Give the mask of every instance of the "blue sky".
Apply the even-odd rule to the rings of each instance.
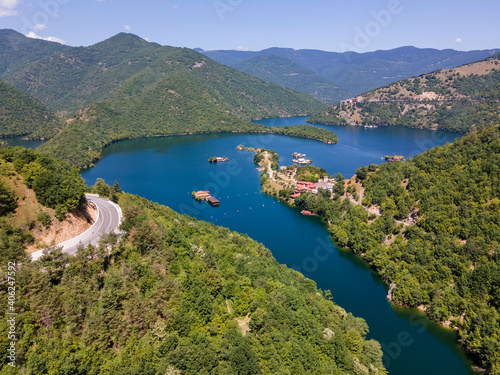
[[[461,50],[500,48],[500,1],[494,0],[370,0],[203,0],[0,0],[0,28],[12,28],[26,35],[64,42],[69,45],[77,46],[94,44],[123,31],[133,33],[159,44],[194,48],[200,47],[206,50],[225,49],[259,50],[273,46],[300,49],[306,48],[334,51],[354,50],[364,52],[410,45],[440,49],[451,48]]]

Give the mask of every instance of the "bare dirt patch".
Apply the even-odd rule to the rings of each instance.
[[[15,226],[27,231],[30,230],[35,240],[33,244],[29,245],[26,250],[29,253],[63,242],[79,235],[89,228],[95,221],[97,217],[97,209],[91,204],[86,204],[84,208],[72,212],[65,215],[65,220],[59,221],[54,214],[54,209],[42,206],[37,200],[35,192],[27,187],[24,183],[23,177],[15,171],[11,163],[1,163],[0,170],[0,174],[5,183],[9,185],[14,192],[17,198],[17,207],[14,213],[9,219],[10,225]],[[50,224],[46,227],[40,222],[38,216],[40,212],[45,212],[50,218]]]
[[[27,247],[26,250],[29,253],[42,249],[49,246],[55,245],[68,240],[79,235],[87,230],[95,221],[97,217],[97,210],[93,205],[87,202],[86,206],[82,209],[68,213],[63,221],[60,221],[54,217],[50,226],[47,228],[39,223],[37,225],[32,231],[32,233],[35,238],[35,243]],[[51,209],[44,208],[44,212]]]
[[[499,67],[495,64],[496,59],[491,59],[466,65],[453,69],[453,72],[457,72],[464,76],[477,75],[485,75],[490,73],[492,69]]]
[[[244,335],[247,333],[251,332],[251,330],[248,325],[250,321],[250,313],[249,313],[243,318],[239,319],[235,318],[235,319],[238,323],[243,335]]]

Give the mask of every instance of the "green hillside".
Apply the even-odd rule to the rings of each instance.
[[[18,32],[10,29],[0,29],[0,79],[7,80],[12,77],[18,72],[33,63],[47,56],[63,51],[69,47],[58,43],[37,39],[29,38]]]
[[[272,128],[257,124],[246,119],[251,114],[257,113],[252,101],[259,100],[260,114],[266,110],[270,117],[284,114],[282,110],[288,108],[293,111],[294,101],[283,102],[281,106],[270,106],[277,101],[270,99],[277,86],[265,83],[269,90],[264,93],[270,95],[267,101],[244,93],[232,97],[230,88],[223,87],[223,76],[219,76],[221,85],[219,90],[210,87],[203,76],[206,74],[215,75],[207,66],[206,71],[197,75],[191,72],[175,74],[153,86],[137,92],[138,85],[133,82],[134,95],[128,97],[128,81],[124,85],[124,90],[117,94],[114,100],[95,104],[81,111],[62,132],[40,147],[41,151],[60,158],[77,167],[85,167],[99,159],[103,148],[108,144],[117,140],[142,137],[215,132],[255,132],[284,134],[317,139],[332,143],[336,143],[336,135],[328,131],[319,132],[313,127],[305,127]]]
[[[38,60],[12,77],[11,82],[21,90],[29,93],[52,108],[69,113],[100,101],[106,100],[117,90],[126,95],[133,95],[138,91],[155,84],[179,72],[192,74],[206,79],[204,86],[210,89],[220,91],[230,106],[234,105],[241,106],[246,116],[254,118],[277,114],[281,111],[285,114],[311,113],[321,105],[305,95],[271,85],[218,63],[190,49],[164,46],[149,42],[132,34],[121,33],[104,41],[88,47],[72,47]],[[252,106],[262,105],[262,109],[249,107],[250,102]]]
[[[85,199],[84,194],[86,186],[77,169],[73,168],[61,161],[47,156],[33,150],[20,147],[12,148],[1,147],[0,152],[0,257],[2,280],[0,287],[0,295],[6,294],[7,288],[6,276],[5,272],[8,261],[25,261],[25,248],[29,245],[36,245],[37,236],[43,229],[51,226],[51,222],[64,220],[66,213],[84,210]],[[2,298],[1,307],[4,317],[7,298]],[[5,351],[6,336],[0,343],[4,351],[1,357],[5,358]]]
[[[55,113],[44,105],[25,94],[19,90],[0,80],[0,137],[25,136],[32,138],[49,138],[55,135],[63,126],[63,122],[57,117]]]
[[[71,47],[44,57],[15,74],[9,81],[21,90],[30,94],[57,111],[72,112],[100,100],[104,99],[130,77],[148,67],[154,66],[154,62],[159,63],[158,60],[162,60],[164,71],[175,70],[176,62],[168,62],[170,55],[180,49],[169,47],[163,47],[157,44],[148,42],[132,34],[121,33],[104,41],[88,47]]]
[[[309,137],[331,143],[337,142],[333,135],[307,128],[274,129],[255,124],[251,120],[269,117],[279,117],[311,114],[325,108],[324,104],[305,94],[270,83],[216,62],[191,49],[161,46],[130,34],[121,33],[104,41],[88,47],[68,47],[54,53],[40,53],[41,58],[10,76],[10,80],[21,90],[27,92],[51,108],[67,114],[65,129],[41,149],[78,167],[87,166],[99,158],[103,147],[112,142],[126,138],[207,132],[230,132],[255,131]],[[18,121],[11,126],[16,128],[17,134],[32,134],[36,136],[51,137],[61,129],[53,126],[52,132],[31,131],[24,130],[34,126],[28,121],[20,127]],[[20,118],[16,102],[4,107]],[[22,40],[23,36],[15,34]]]
[[[421,308],[432,318],[458,331],[460,340],[479,365],[488,369],[490,374],[500,374],[500,167],[500,127],[492,126],[466,135],[453,143],[432,149],[405,162],[397,162],[358,168],[356,180],[336,183],[334,200],[322,195],[303,194],[294,203],[304,209],[316,212],[331,223],[331,233],[338,243],[363,256],[391,286],[390,298],[398,304]]]
[[[273,55],[260,55],[234,65],[232,67],[267,81],[273,83],[299,91],[306,93],[325,103],[333,104],[338,102],[343,99],[352,95],[348,90],[343,89],[323,78],[317,73],[289,60]]]
[[[452,69],[439,70],[435,72],[397,82],[379,89],[368,92],[356,98],[356,102],[348,103],[342,103],[327,110],[314,115],[308,120],[309,122],[336,125],[363,125],[372,124],[385,126],[400,125],[410,127],[464,132],[482,128],[498,121],[499,111],[500,85],[500,55],[496,54],[490,58]]]
[[[331,301],[329,292],[318,290],[315,283],[298,272],[277,263],[267,248],[244,235],[176,213],[169,208],[119,191],[119,187],[108,187],[101,179],[92,190],[103,195],[110,194],[120,205],[124,213],[123,234],[119,242],[115,234],[105,236],[98,246],[81,248],[75,256],[70,257],[53,248],[34,263],[24,255],[24,246],[33,242],[32,229],[45,224],[42,215],[38,222],[27,222],[25,217],[19,226],[13,223],[13,212],[27,201],[13,191],[29,180],[40,202],[48,197],[60,197],[77,204],[83,196],[84,183],[76,170],[60,162],[29,149],[0,149],[0,272],[7,278],[7,271],[15,283],[0,283],[0,314],[15,311],[16,332],[16,367],[9,366],[10,325],[6,318],[0,321],[1,374],[194,374],[283,374],[298,373],[323,374],[384,374],[381,346],[374,340],[366,340],[368,326],[364,320],[353,316]],[[7,298],[15,288],[16,298],[13,303]],[[64,194],[72,189],[72,198]]]
[[[42,146],[41,150],[63,159],[73,165],[80,167],[88,166],[99,158],[104,146],[116,140],[149,136],[211,132],[277,132],[283,131],[256,124],[249,120],[255,118],[285,116],[310,113],[313,108],[324,107],[321,103],[306,95],[271,84],[212,61],[194,51],[188,49],[179,51],[174,64],[183,64],[184,68],[165,77],[151,68],[147,68],[128,79],[106,101],[97,103],[80,111],[75,117],[70,119],[68,127],[53,139]],[[288,133],[299,132],[298,136],[304,136],[302,129],[294,129]]]

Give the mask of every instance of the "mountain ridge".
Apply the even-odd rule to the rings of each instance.
[[[258,51],[219,50],[213,51],[203,51],[202,53],[226,65],[233,66],[260,55],[272,55],[287,59],[319,74],[323,79],[356,95],[401,79],[429,72],[435,70],[438,64],[445,68],[450,68],[481,59],[499,51],[499,49],[464,51],[459,51],[451,49],[440,50],[429,48],[419,48],[412,46],[402,46],[394,49],[360,53],[354,52],[333,52],[311,49],[298,49],[274,47]],[[400,56],[404,56],[403,60]]]
[[[312,123],[319,123],[333,125],[400,125],[404,126],[465,132],[485,127],[490,124],[498,122],[500,93],[500,52],[489,57],[451,69],[442,69],[429,73],[399,81],[365,93],[357,97],[335,106],[326,111],[311,116],[308,121]]]

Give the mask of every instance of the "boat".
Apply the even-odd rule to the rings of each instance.
[[[306,210],[302,210],[301,213],[301,214],[309,216],[309,215],[313,215],[314,214],[310,211]]]
[[[295,152],[291,154],[292,157],[296,159],[303,158],[307,155],[306,154],[298,153],[299,152]]]

